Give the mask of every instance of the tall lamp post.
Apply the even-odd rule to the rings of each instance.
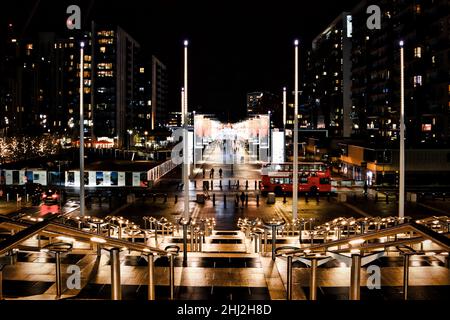
[[[183,132],[183,174],[184,196],[184,217],[189,219],[189,154],[188,147],[189,149],[188,140],[188,132],[187,134],[188,126],[188,44],[189,44],[188,40],[184,40],[184,84],[183,107],[182,105],[183,113],[183,125],[184,123]]]
[[[399,218],[404,218],[405,186],[405,122],[404,117],[405,107],[404,94],[405,96],[404,87],[404,41],[400,41],[400,78],[400,148],[399,171],[400,176],[399,179]]]
[[[84,112],[83,108],[84,102],[84,59],[84,42],[81,42],[80,45],[80,103],[80,150],[79,148],[80,156],[80,216],[84,216],[85,212],[85,196],[84,173]]]
[[[298,75],[298,51],[299,41],[296,39],[294,43],[295,47],[295,78],[294,91],[295,95],[294,106],[294,142],[293,165],[293,196],[292,209],[293,219],[298,219],[298,88],[299,84]]]

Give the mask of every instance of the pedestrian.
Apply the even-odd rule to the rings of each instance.
[[[240,196],[241,204],[242,202],[242,207],[244,207],[245,197],[245,195],[243,191]]]
[[[221,178],[222,180],[222,177],[223,171],[221,167],[219,170],[220,179]]]
[[[206,171],[204,167],[202,171],[203,171],[203,178],[205,178]]]
[[[213,179],[214,177],[214,168],[212,168],[210,172],[210,178]]]

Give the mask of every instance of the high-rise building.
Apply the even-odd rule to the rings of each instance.
[[[159,127],[165,126],[167,122],[168,118],[168,88],[167,67],[156,57],[152,55],[151,73],[152,77],[151,82],[152,91],[151,96],[151,115],[152,123],[151,129],[153,130]]]
[[[405,118],[407,144],[422,145],[441,143],[449,140],[450,134],[450,87],[449,61],[450,57],[450,4],[447,0],[402,1],[379,0],[370,2],[362,1],[352,12],[353,19],[352,76],[352,96],[355,132],[375,142],[398,141],[399,134],[400,76],[400,40],[404,40],[405,62]],[[380,30],[369,30],[366,26],[367,17],[366,9],[369,4],[379,6],[382,11]]]
[[[331,137],[350,137],[352,128],[350,116],[351,108],[351,35],[352,31],[351,14],[344,12],[337,17],[326,29],[313,40],[312,44],[312,48],[307,57],[308,63],[307,62],[306,82],[303,96],[308,96],[307,103],[314,114],[313,119],[315,127],[321,129],[327,129]]]

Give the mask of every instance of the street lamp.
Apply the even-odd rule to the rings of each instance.
[[[183,174],[184,196],[184,217],[187,218],[189,217],[189,168],[189,160],[188,147],[189,149],[188,140],[188,136],[187,132],[188,128],[188,40],[184,40],[184,85],[182,109],[183,111],[183,122],[184,126],[183,131]]]
[[[400,78],[400,148],[399,171],[400,176],[399,179],[399,218],[404,218],[404,213],[405,179],[405,131],[404,110],[405,112],[404,97],[405,94],[404,89],[404,41],[400,41]]]
[[[286,129],[286,110],[287,100],[287,96],[286,87],[284,87],[283,90],[283,127],[285,131]]]
[[[85,210],[85,196],[84,173],[84,105],[83,107],[84,101],[84,58],[84,42],[81,42],[80,45],[80,111],[79,109],[80,115],[80,150],[79,148],[80,156],[80,216],[84,216]]]
[[[298,219],[298,88],[299,84],[298,75],[298,51],[299,41],[295,40],[294,44],[295,48],[295,81],[294,90],[295,94],[294,109],[294,142],[293,165],[293,196],[292,209],[293,219]]]

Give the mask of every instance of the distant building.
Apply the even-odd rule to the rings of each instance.
[[[450,75],[448,71],[450,67],[450,4],[448,0],[404,1],[376,0],[378,1],[363,1],[352,10],[353,21],[352,54],[352,99],[354,119],[354,132],[374,142],[397,142],[399,138],[400,68],[399,40],[405,40],[405,85],[406,143],[411,146],[418,146],[430,144],[436,145],[448,141],[450,136]],[[382,10],[381,30],[368,30],[366,26],[367,15],[366,11],[367,5],[379,5]]]
[[[0,135],[13,135],[23,133],[35,134],[49,133],[79,140],[80,42],[84,42],[83,72],[84,78],[84,132],[85,140],[88,145],[95,143],[97,139],[113,141],[116,146],[123,147],[140,143],[151,130],[165,125],[167,120],[167,68],[159,59],[152,55],[146,56],[141,49],[139,43],[120,27],[96,24],[92,22],[90,30],[85,32],[71,31],[62,37],[52,33],[39,33],[37,37],[32,39],[16,39],[13,26],[9,24],[6,37],[0,47],[1,52],[0,69],[2,76],[0,80]]]
[[[352,130],[352,125],[350,117],[351,107],[351,34],[352,30],[351,17],[349,13],[344,12],[337,17],[326,29],[313,40],[312,47],[307,59],[308,61],[306,75],[305,93],[308,97],[308,101],[311,111],[315,112],[310,121],[318,129],[327,129],[331,137],[350,137]]]
[[[269,92],[253,92],[247,94],[247,116],[257,115],[262,114],[267,114],[270,112],[272,116],[271,120],[276,126],[281,128],[283,125],[283,118],[282,101],[280,96],[274,94]]]

